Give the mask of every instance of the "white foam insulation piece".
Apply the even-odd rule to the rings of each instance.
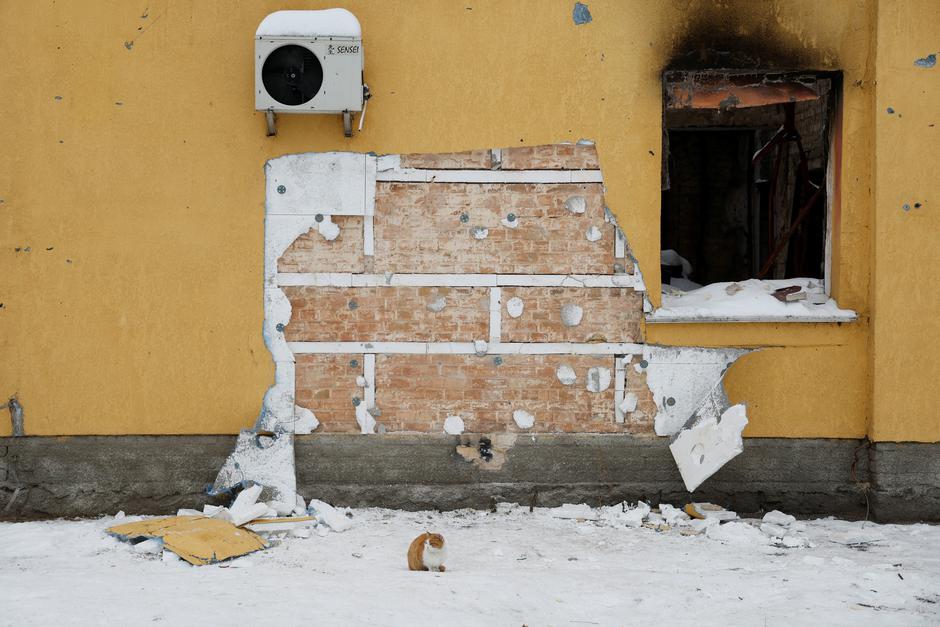
[[[742,432],[747,424],[746,409],[743,404],[731,406],[724,391],[722,383],[718,382],[711,390],[684,426],[671,441],[670,448],[686,487],[689,492],[693,491],[729,461],[743,452],[743,443]]]
[[[655,420],[655,431],[657,435],[666,436],[674,435],[682,428],[715,386],[720,384],[726,371],[736,360],[751,351],[747,349],[726,348],[671,347],[648,345],[644,347],[642,360],[634,365],[636,372],[646,372],[646,382],[652,392],[657,409]]]

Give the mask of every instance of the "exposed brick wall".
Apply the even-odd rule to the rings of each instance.
[[[604,221],[602,184],[459,184],[386,182],[377,184],[375,220],[375,262],[377,271],[440,273],[462,273],[611,274],[614,262],[614,227]],[[584,214],[574,214],[565,209],[565,200],[575,196],[585,197],[587,208]],[[593,243],[584,236],[591,225],[600,229],[603,238]],[[516,214],[519,226],[513,229],[502,226],[501,221],[510,213]],[[473,227],[488,228],[486,239],[475,239],[470,232]],[[468,215],[467,223],[460,220],[462,214]]]
[[[339,237],[331,241],[325,240],[315,228],[296,239],[278,261],[278,271],[286,273],[339,272],[365,272],[363,248],[363,218],[356,216],[335,216],[331,219],[340,229]]]
[[[493,167],[492,151],[487,149],[450,153],[435,153],[405,154],[400,156],[400,167],[405,168],[432,169],[489,169]]]
[[[439,183],[377,182],[374,221],[375,256],[363,256],[363,217],[334,217],[341,230],[338,240],[327,242],[315,231],[299,237],[278,262],[280,272],[424,273],[445,274],[610,274],[635,270],[630,259],[615,259],[615,228],[605,220],[603,184]],[[626,364],[625,392],[637,394],[637,409],[617,424],[615,408],[616,373],[614,355],[471,355],[443,354],[376,354],[375,390],[378,430],[440,433],[449,414],[462,416],[467,432],[578,432],[651,434],[656,408],[644,377]],[[490,288],[382,286],[374,287],[284,286],[293,313],[284,333],[288,341],[329,342],[465,342],[490,339]],[[501,341],[517,343],[560,342],[641,342],[642,295],[629,288],[501,287]],[[363,372],[364,354],[297,354],[296,359],[296,403],[315,412],[324,432],[359,432],[353,398],[365,399],[365,389],[356,384]],[[401,167],[422,169],[598,169],[594,146],[562,145],[512,148],[500,151],[502,162],[496,165],[493,150],[478,150],[459,153],[401,155]],[[608,368],[612,380],[605,391],[594,393],[586,390],[587,372],[593,366]],[[583,312],[580,324],[567,328],[561,321],[563,304],[578,304]],[[568,387],[557,380],[556,369],[564,363],[575,370],[578,380]],[[535,426],[524,431],[512,420],[514,409],[535,415]],[[510,317],[505,304],[516,295],[525,302],[520,318]],[[564,204],[575,196],[585,198],[585,213],[571,213]],[[602,233],[599,241],[588,241],[586,234],[592,225]],[[473,238],[474,226],[489,229],[486,238]],[[519,225],[511,229],[501,222],[514,213]]]
[[[599,162],[595,145],[568,144],[551,145],[527,147],[515,147],[502,150],[501,161],[501,168],[507,170],[536,169],[548,169],[552,170],[563,169],[579,170],[584,169],[600,169]]]
[[[325,287],[286,287],[282,289],[292,303],[292,317],[284,332],[287,341],[470,341],[489,338],[489,294],[486,288],[376,287],[342,288]],[[442,297],[446,304],[440,312],[431,311],[427,306],[435,302]]]
[[[560,288],[506,287],[501,290],[503,312],[501,318],[501,339],[505,342],[640,342],[640,318],[642,314],[642,295],[630,288]],[[562,307],[567,304],[573,304],[581,307],[583,316],[579,325],[568,327],[562,323]],[[506,304],[513,297],[519,297],[524,303],[523,314],[517,318],[511,317],[506,310]]]
[[[362,375],[362,355],[339,354],[327,355],[300,354],[295,356],[295,400],[296,404],[314,412],[321,425],[318,431],[329,432],[360,432],[355,417],[354,398],[364,399],[364,391],[356,383],[357,377]],[[354,359],[356,365],[351,365]]]
[[[501,364],[496,364],[497,356],[435,355],[379,355],[376,364],[376,385],[377,403],[382,413],[378,420],[390,430],[442,432],[444,420],[450,415],[460,415],[468,432],[604,432],[626,432],[631,427],[614,422],[614,382],[606,391],[595,393],[586,390],[586,372],[593,366],[608,367],[613,375],[614,357],[539,355],[500,355]],[[568,387],[560,383],[554,373],[560,364],[567,364],[576,370],[578,381]],[[511,416],[517,408],[535,415],[535,425],[529,430],[519,429]]]

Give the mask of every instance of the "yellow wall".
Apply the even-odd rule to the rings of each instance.
[[[877,9],[873,1],[698,2],[588,1],[594,22],[575,27],[571,1],[388,0],[343,2],[364,24],[367,81],[373,91],[364,132],[345,140],[338,117],[281,116],[277,138],[265,138],[263,116],[253,111],[253,32],[265,14],[283,8],[325,8],[333,2],[242,2],[182,0],[68,2],[0,0],[0,199],[0,395],[20,394],[30,434],[229,433],[252,424],[274,370],[262,341],[263,163],[272,156],[307,151],[429,152],[592,139],[598,143],[610,204],[630,238],[654,295],[658,290],[661,71],[676,47],[687,45],[697,33],[721,31],[796,58],[804,67],[845,70],[843,208],[835,254],[835,293],[841,305],[858,310],[860,322],[844,325],[661,325],[647,327],[648,339],[657,343],[774,346],[744,358],[728,377],[731,397],[750,401],[750,436],[858,437],[867,433],[872,404],[871,293],[884,317],[874,327],[875,373],[891,381],[891,391],[875,395],[875,435],[906,439],[940,439],[940,427],[923,400],[938,366],[922,367],[927,355],[916,331],[898,343],[897,324],[937,309],[938,299],[924,291],[920,310],[908,314],[906,289],[927,284],[914,273],[930,271],[930,210],[902,215],[897,208],[902,198],[937,195],[936,156],[929,172],[932,129],[921,128],[935,112],[940,69],[913,71],[912,60],[929,52],[940,21],[930,7]],[[879,110],[874,110],[876,22],[895,40],[878,44]],[[883,106],[890,99],[905,119],[884,119]],[[882,95],[883,80],[895,86],[896,98]],[[877,129],[879,151],[877,178],[872,155]],[[909,182],[934,174],[930,187]],[[880,265],[870,264],[875,238]],[[8,421],[0,420],[0,434],[9,433]],[[916,377],[901,366],[923,368]],[[904,153],[914,143],[920,156]],[[875,178],[879,210],[873,209]]]

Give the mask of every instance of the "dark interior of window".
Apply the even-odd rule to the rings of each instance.
[[[709,283],[750,279],[823,278],[827,221],[827,183],[834,109],[841,85],[839,73],[780,73],[701,71],[664,73],[663,180],[661,234],[663,284],[688,290]]]

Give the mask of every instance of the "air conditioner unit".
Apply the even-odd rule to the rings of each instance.
[[[351,113],[363,111],[369,92],[363,81],[364,58],[360,23],[352,13],[344,9],[322,10],[279,10],[265,17],[255,33],[255,62],[256,110],[267,112],[270,134],[274,134],[274,113],[343,114],[345,135],[351,136]]]

